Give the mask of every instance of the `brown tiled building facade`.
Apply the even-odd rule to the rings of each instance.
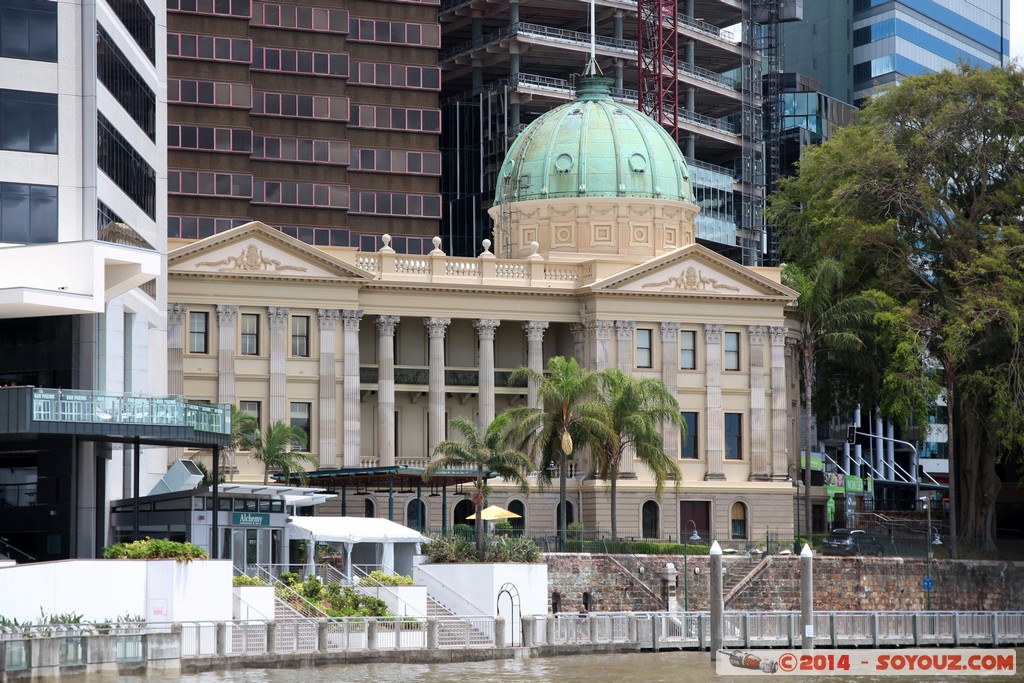
[[[380,233],[392,233],[395,250],[426,254],[441,218],[439,137],[440,133],[437,1],[319,0],[314,5],[247,0],[169,0],[168,5],[168,237],[197,240],[257,219],[311,245],[377,248]]]

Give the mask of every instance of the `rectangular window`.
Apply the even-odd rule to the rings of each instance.
[[[102,114],[97,114],[97,165],[125,194],[151,218],[155,218],[156,187],[155,172],[147,162]]]
[[[692,370],[696,369],[696,332],[689,330],[683,330],[679,332],[680,338],[680,368],[686,370]]]
[[[209,352],[209,326],[208,328],[209,314],[206,312],[189,312],[189,353],[206,354]]]
[[[292,316],[291,323],[292,356],[299,357],[309,357],[309,336],[310,318],[307,316]]]
[[[96,63],[97,75],[100,81],[151,140],[155,140],[156,96],[132,64],[128,57],[118,48],[113,39],[103,28],[98,26],[96,38]]]
[[[638,328],[636,331],[636,366],[639,368],[652,368],[652,329]]]
[[[698,444],[698,436],[699,414],[696,412],[681,412],[682,422],[683,420],[684,435],[681,440],[681,453],[680,457],[686,459],[694,459],[699,457]]]
[[[57,62],[57,3],[46,0],[0,0],[0,57],[51,62]]]
[[[256,420],[257,428],[259,429],[261,425],[260,420],[261,401],[243,401],[245,400],[239,402],[239,412],[250,415]]]
[[[241,345],[240,349],[241,355],[249,355],[254,356],[259,355],[259,315],[255,314],[241,314]]]
[[[740,333],[736,332],[724,332],[724,350],[723,369],[727,371],[736,371],[740,370]]]
[[[742,459],[742,414],[738,413],[724,413],[725,435],[725,459],[730,460],[738,460]]]
[[[311,404],[307,402],[291,402],[291,415],[290,424],[295,427],[302,429],[306,436],[306,445],[293,444],[292,450],[310,451],[311,436],[310,425]]]
[[[0,242],[30,244],[58,242],[58,189],[54,186],[0,182]]]
[[[58,150],[58,107],[56,94],[0,89],[0,149],[18,151],[56,154]]]

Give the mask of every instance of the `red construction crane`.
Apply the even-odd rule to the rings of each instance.
[[[638,0],[638,89],[639,109],[661,123],[675,140],[679,141],[678,113],[680,104],[678,71],[679,57],[679,45],[677,25],[678,0]]]

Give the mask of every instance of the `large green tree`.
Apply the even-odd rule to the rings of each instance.
[[[251,431],[245,438],[251,450],[250,456],[264,464],[264,484],[268,483],[270,469],[277,468],[282,470],[285,482],[289,482],[292,474],[296,474],[302,483],[308,482],[308,474],[302,463],[317,465],[319,460],[313,455],[306,452],[293,450],[295,446],[304,447],[308,441],[305,431],[299,427],[288,424],[282,421],[277,421],[267,426],[263,432]]]
[[[462,417],[455,418],[448,424],[462,435],[462,440],[444,440],[435,446],[434,457],[422,473],[425,482],[442,469],[467,468],[475,470],[476,476],[472,498],[476,516],[475,528],[478,559],[482,562],[484,558],[482,510],[485,506],[489,492],[487,484],[487,472],[516,483],[522,493],[529,493],[529,482],[526,477],[532,468],[531,460],[518,451],[507,446],[505,436],[508,426],[508,418],[503,415],[495,419],[482,435],[472,422]]]
[[[843,267],[837,260],[825,257],[805,268],[795,264],[787,264],[782,271],[783,283],[795,290],[799,296],[793,307],[792,314],[795,319],[799,336],[797,347],[800,358],[804,405],[804,452],[803,479],[806,492],[811,490],[811,455],[814,443],[812,432],[813,400],[817,362],[823,355],[857,351],[862,348],[869,331],[875,306],[873,299],[863,294],[844,291],[844,278]],[[805,494],[805,516],[810,533],[813,519],[812,497]]]
[[[600,399],[600,386],[597,373],[580,367],[575,359],[556,356],[549,360],[546,375],[524,366],[519,368],[510,377],[511,384],[526,379],[536,381],[539,407],[523,406],[512,408],[503,413],[509,420],[508,441],[535,459],[539,476],[542,481],[550,481],[552,473],[546,465],[556,463],[559,476],[559,499],[564,502],[568,461],[580,447],[590,446],[592,451],[612,439],[608,407]],[[559,539],[563,540],[566,527],[566,506],[561,505],[557,522]]]
[[[869,102],[855,123],[803,157],[798,175],[781,183],[768,216],[788,236],[782,245],[788,259],[806,264],[826,255],[838,258],[864,287],[880,289],[892,298],[904,332],[901,341],[916,340],[940,369],[948,410],[952,552],[955,556],[958,537],[994,549],[995,499],[1001,484],[995,467],[1002,457],[1020,457],[1024,436],[1021,316],[1024,309],[1024,229],[1024,73],[1018,65],[985,70],[968,67],[908,79]],[[926,385],[904,382],[906,388]]]
[[[671,395],[662,381],[651,377],[640,378],[628,375],[618,368],[609,368],[599,373],[598,377],[601,390],[601,399],[606,403],[609,432],[606,439],[594,453],[595,464],[600,477],[610,482],[611,535],[613,539],[617,538],[617,483],[623,458],[630,452],[650,470],[654,478],[657,496],[660,497],[667,479],[672,478],[678,487],[680,472],[674,458],[665,453],[660,427],[667,422],[685,430],[677,400]]]

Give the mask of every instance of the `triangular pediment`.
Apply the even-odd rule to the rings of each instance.
[[[796,298],[796,292],[751,269],[737,263],[698,244],[691,244],[595,283],[591,289],[596,292],[642,294],[672,296],[726,297],[743,298],[763,298],[791,300]]]
[[[176,249],[168,254],[168,274],[175,274],[228,276],[327,279],[373,279],[371,274],[344,262],[260,222],[251,222]]]

